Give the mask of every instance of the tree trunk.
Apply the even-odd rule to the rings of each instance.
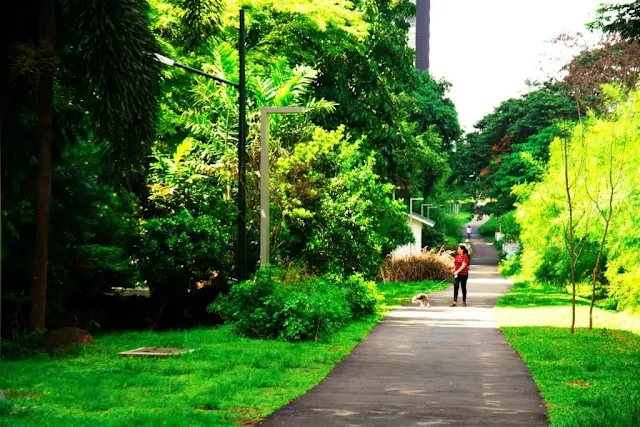
[[[564,159],[565,190],[567,195],[569,215],[569,226],[568,247],[571,260],[570,265],[570,269],[572,288],[572,311],[571,334],[575,333],[576,307],[576,276],[575,272],[576,268],[576,252],[574,231],[573,204],[571,193],[571,186],[569,178],[569,161],[568,157],[569,153],[568,141],[565,136],[563,143]]]
[[[54,0],[41,0],[39,6],[39,20],[40,52],[41,57],[44,61],[40,74],[39,138],[37,181],[36,212],[35,221],[36,229],[35,252],[32,282],[29,324],[29,330],[44,330],[45,326],[47,279],[48,273],[48,246],[49,218],[52,176],[52,154],[54,99],[54,76],[55,14]]]
[[[592,291],[591,302],[589,316],[589,329],[593,329],[593,311],[595,303],[596,283],[597,281],[598,271],[605,244],[613,214],[613,197],[615,189],[612,189],[609,201],[609,208],[608,215],[605,219],[605,227],[599,249],[597,257],[593,274]]]

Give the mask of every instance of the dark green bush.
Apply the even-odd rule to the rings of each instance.
[[[316,277],[301,283],[293,289],[285,290],[282,306],[276,314],[276,318],[282,325],[277,338],[292,342],[323,339],[338,331],[352,319],[352,315],[349,304],[345,297],[346,292],[331,281],[324,278]]]
[[[233,265],[231,245],[231,227],[224,224],[231,224],[232,220],[223,222],[220,217],[212,215],[193,216],[188,210],[183,210],[175,215],[149,219],[143,224],[139,264],[141,273],[153,294],[165,297],[183,293],[190,289],[194,289],[198,281],[210,279],[212,272],[226,276]]]
[[[278,279],[282,276],[278,269],[272,267],[259,270],[254,280],[246,281],[234,286],[228,294],[221,296],[208,309],[216,312],[233,325],[237,333],[250,337],[266,339],[279,339],[292,342],[314,340],[323,340],[343,327],[349,322],[374,313],[381,298],[374,283],[365,281],[361,276],[353,276],[345,280],[339,280],[338,276],[306,277],[294,284],[287,284]]]
[[[350,277],[342,282],[342,286],[346,293],[346,298],[350,308],[354,321],[376,313],[377,308],[384,298],[377,288],[375,282],[371,281],[366,281],[361,275],[357,274]]]
[[[422,246],[430,249],[442,246],[442,245],[446,244],[446,235],[442,232],[438,231],[432,227],[422,227]]]

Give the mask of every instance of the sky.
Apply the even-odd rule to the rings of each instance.
[[[594,18],[595,11],[603,0],[431,0],[431,41],[430,70],[434,77],[447,79],[453,86],[449,95],[455,104],[464,130],[471,131],[475,123],[505,100],[527,92],[526,79],[541,79],[551,71],[555,72],[572,54],[568,49],[562,50],[547,42],[564,31],[588,33],[584,26]],[[544,71],[539,71],[542,63]]]

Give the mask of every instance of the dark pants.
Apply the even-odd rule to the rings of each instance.
[[[467,286],[466,288],[467,283],[468,275],[458,275],[458,277],[454,279],[454,301],[458,300],[459,287],[461,286],[462,290],[463,302],[466,302],[467,290]]]

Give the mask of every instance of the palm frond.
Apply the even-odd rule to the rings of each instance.
[[[149,56],[149,52],[158,52],[158,47],[150,28],[148,16],[148,3],[143,0],[60,0],[78,42],[78,48],[87,66],[84,82],[87,86],[89,109],[98,140],[108,142],[111,163],[121,174],[130,174],[133,170],[132,164],[140,164],[150,151],[149,147],[154,138],[160,88],[159,81],[159,65]]]
[[[221,21],[221,17],[223,10],[223,2],[219,0],[179,0],[179,6],[183,9],[183,13],[181,17],[182,36],[186,49],[193,50],[200,46],[206,40],[220,34]]]

